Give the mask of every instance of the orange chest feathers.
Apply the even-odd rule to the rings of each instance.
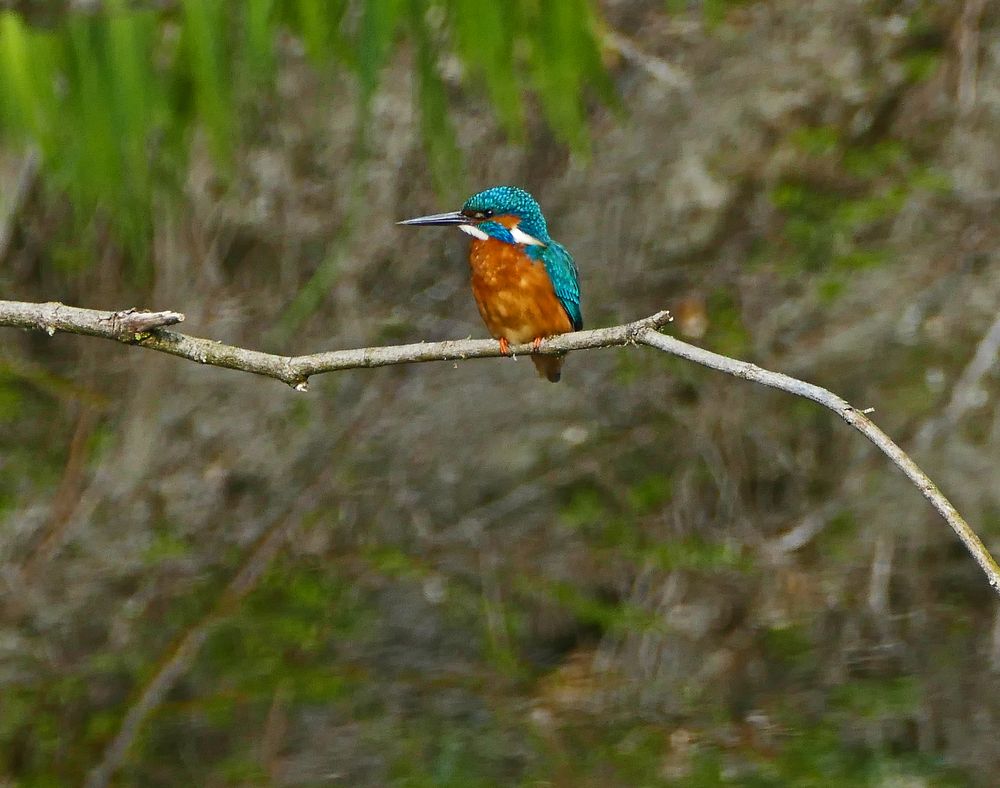
[[[521,247],[491,238],[486,240],[473,240],[470,253],[471,283],[474,297],[485,324],[495,338],[503,337],[514,343],[528,342],[538,337],[545,337],[572,331],[572,324],[556,295],[543,263],[534,261],[523,252]]]

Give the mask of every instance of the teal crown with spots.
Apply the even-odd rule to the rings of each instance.
[[[490,217],[512,215],[520,219],[519,228],[525,233],[544,243],[549,243],[551,239],[548,233],[546,222],[537,201],[525,190],[512,186],[497,186],[482,191],[469,198],[463,206],[462,212],[477,217],[481,216],[485,221],[478,227],[490,235],[512,242],[506,229],[498,223],[488,221]]]

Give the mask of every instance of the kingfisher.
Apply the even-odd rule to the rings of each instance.
[[[525,190],[512,186],[496,186],[477,193],[468,199],[459,211],[419,217],[399,222],[400,225],[429,226],[453,225],[472,237],[469,256],[473,295],[482,318],[504,355],[510,355],[510,345],[531,342],[537,351],[543,338],[583,329],[578,270],[570,252],[549,236],[546,221],[536,200]],[[560,380],[563,357],[532,355],[532,360],[540,375],[553,383]]]

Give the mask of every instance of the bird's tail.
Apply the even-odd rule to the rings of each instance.
[[[561,370],[564,358],[561,356],[550,356],[532,355],[531,359],[540,375],[549,381],[554,383],[559,381],[561,377]]]

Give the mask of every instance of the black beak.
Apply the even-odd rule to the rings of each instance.
[[[458,225],[474,223],[471,219],[460,212],[445,213],[414,218],[397,222],[398,225],[426,226]]]

